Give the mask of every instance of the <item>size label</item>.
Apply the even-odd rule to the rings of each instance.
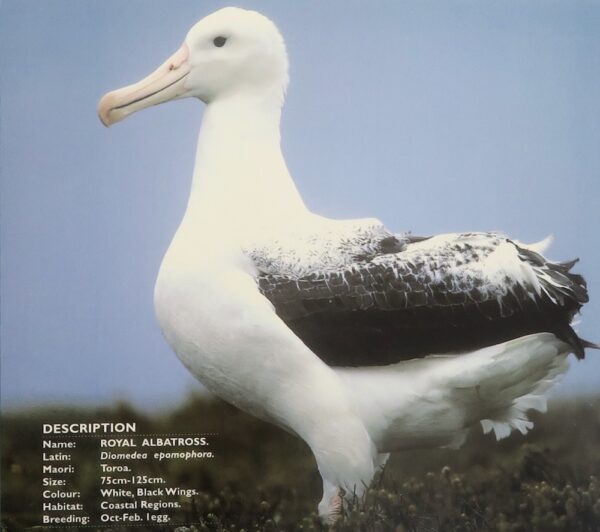
[[[215,458],[210,441],[216,434],[139,434],[135,423],[83,423],[71,424],[43,425],[41,447],[42,476],[41,481],[41,524],[50,527],[104,526],[186,524],[180,520],[183,507],[190,504],[197,492],[194,487],[174,484],[171,470],[192,461],[209,460]]]

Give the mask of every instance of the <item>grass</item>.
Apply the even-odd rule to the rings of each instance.
[[[537,427],[526,437],[516,434],[500,442],[474,429],[462,450],[417,451],[393,455],[387,467],[369,489],[365,504],[355,503],[331,531],[495,531],[504,532],[599,531],[600,525],[600,398],[552,403],[548,414],[533,416]],[[270,425],[256,420],[217,400],[194,396],[177,409],[165,415],[145,416],[124,403],[101,409],[58,408],[33,410],[4,415],[2,439],[2,530],[17,531],[39,526],[41,510],[41,424],[53,422],[116,421],[136,421],[139,433],[157,434],[180,433],[219,433],[209,438],[215,459],[150,461],[136,466],[136,473],[163,477],[169,485],[197,489],[198,494],[190,498],[181,497],[181,508],[171,513],[172,522],[186,523],[179,532],[234,531],[326,530],[314,513],[321,494],[321,483],[312,454],[302,441]],[[82,500],[91,515],[97,517],[99,490],[98,440],[92,438],[80,438],[74,457],[76,468],[72,485],[82,492]],[[116,527],[111,530],[178,530],[175,526]]]

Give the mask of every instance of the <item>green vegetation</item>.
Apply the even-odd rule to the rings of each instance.
[[[458,451],[446,450],[417,451],[395,455],[368,492],[366,505],[356,503],[332,531],[497,531],[501,532],[600,531],[600,398],[551,404],[549,414],[533,416],[537,427],[527,436],[516,434],[501,442],[477,429],[472,431],[465,446]],[[209,439],[215,459],[150,461],[139,466],[135,472],[164,477],[169,485],[197,489],[199,494],[191,498],[181,497],[181,508],[172,513],[173,522],[188,523],[185,527],[164,526],[115,528],[111,530],[234,531],[324,530],[315,513],[322,489],[312,454],[302,441],[268,424],[256,420],[219,401],[196,396],[176,410],[161,416],[146,416],[123,404],[107,409],[68,408],[35,410],[5,415],[2,426],[2,529],[12,532],[28,529],[45,530],[40,524],[41,506],[41,423],[100,421],[136,421],[139,433],[155,434],[182,433],[219,433]],[[75,458],[78,465],[74,478],[86,507],[98,512],[98,442],[91,438],[81,438]]]

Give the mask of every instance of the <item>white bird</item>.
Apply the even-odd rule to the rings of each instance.
[[[213,393],[245,411],[276,424],[306,440],[314,455],[323,480],[323,496],[318,508],[322,517],[331,522],[339,516],[345,497],[361,496],[390,452],[418,447],[460,446],[467,428],[477,423],[500,438],[516,429],[524,433],[532,426],[526,411],[545,408],[544,391],[567,369],[569,352],[583,359],[584,347],[596,347],[577,336],[569,324],[588,297],[583,277],[569,272],[573,264],[550,263],[537,249],[495,233],[450,234],[426,238],[389,232],[377,219],[337,221],[318,216],[307,209],[289,173],[280,148],[280,117],[289,74],[285,42],[274,24],[260,13],[225,7],[193,25],[180,49],[152,74],[140,82],[105,95],[98,106],[101,119],[107,127],[140,109],[176,98],[195,97],[206,103],[198,144],[191,192],[185,214],[162,262],[155,289],[156,314],[165,338],[187,368]]]

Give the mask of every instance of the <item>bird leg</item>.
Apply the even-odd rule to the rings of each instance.
[[[332,525],[341,517],[343,508],[343,499],[341,489],[324,479],[323,484],[323,497],[318,506],[318,512],[320,517],[325,524]]]

